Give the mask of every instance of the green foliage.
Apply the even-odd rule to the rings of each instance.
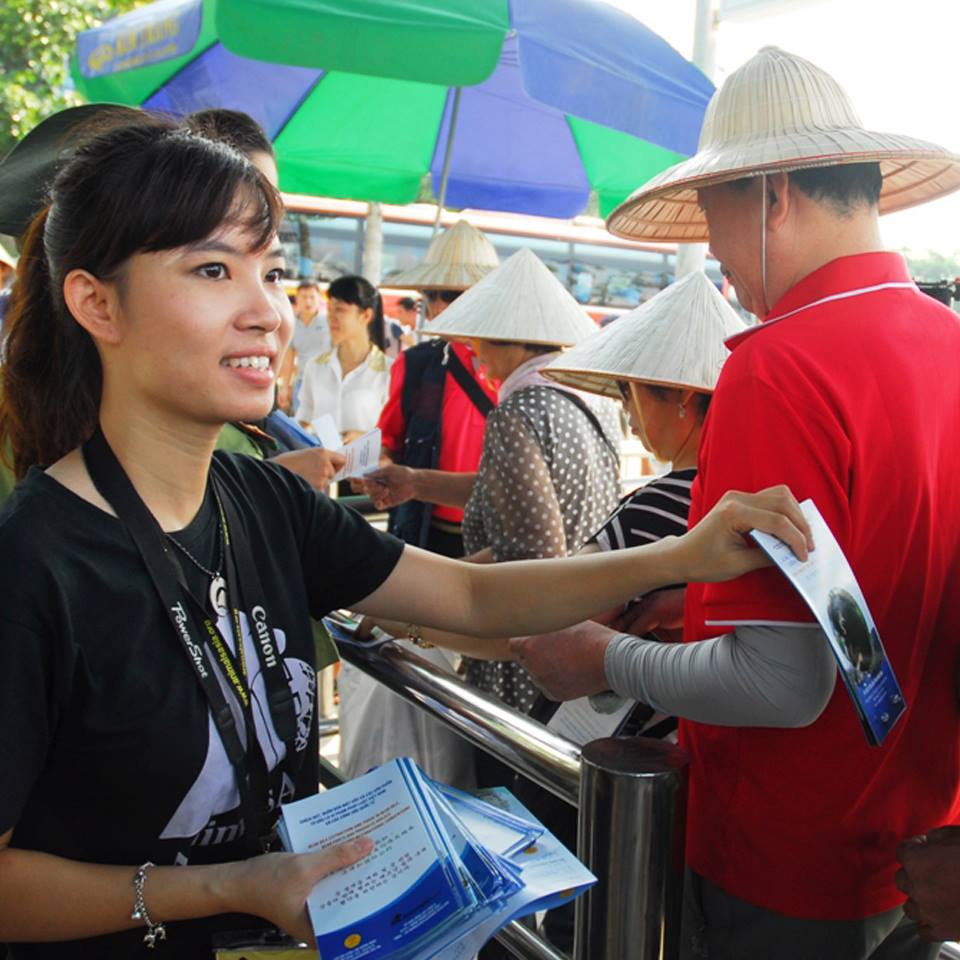
[[[903,253],[907,262],[911,275],[915,280],[931,282],[936,282],[942,280],[951,280],[960,277],[960,252],[956,252],[951,255],[946,255],[932,251],[925,251],[905,250]]]
[[[75,92],[64,88],[69,76],[68,59],[74,48],[77,35],[84,30],[99,25],[107,19],[141,4],[144,0],[41,0],[3,0],[0,4],[0,156],[4,156],[17,140],[52,112],[83,102]]]

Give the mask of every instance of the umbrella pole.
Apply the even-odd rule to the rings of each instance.
[[[457,125],[461,88],[457,86],[454,91],[449,129],[442,170],[437,210],[432,237],[436,236],[439,230],[440,222],[446,196],[454,137]]]

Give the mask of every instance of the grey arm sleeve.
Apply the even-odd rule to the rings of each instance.
[[[607,679],[615,693],[643,702],[665,713],[705,723],[728,726],[803,727],[817,720],[833,693],[837,667],[822,629],[813,625],[739,626],[734,633],[704,641],[682,644],[663,643],[625,634],[618,635],[608,646],[604,660]]]

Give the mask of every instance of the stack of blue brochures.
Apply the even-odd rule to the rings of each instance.
[[[410,758],[399,758],[332,790],[282,806],[279,833],[287,850],[312,853],[365,835],[374,839],[374,850],[366,859],[319,882],[306,901],[320,956],[325,960],[469,958],[505,924],[519,917],[565,903],[594,883],[596,878],[503,788],[489,792],[481,799],[430,780]]]

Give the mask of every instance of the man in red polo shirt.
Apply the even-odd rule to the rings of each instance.
[[[480,369],[473,351],[467,344],[429,341],[403,351],[391,369],[389,397],[379,421],[385,455],[394,462],[416,467],[468,474],[476,473],[480,461],[487,413],[496,404],[497,392]],[[498,265],[497,253],[488,239],[466,221],[459,221],[432,242],[423,263],[389,279],[392,285],[423,289],[428,320],[437,316],[457,297]],[[391,510],[390,531],[408,542],[448,556],[463,556],[461,528],[463,512],[460,508],[427,505],[413,500]]]
[[[814,618],[786,580],[772,568],[723,585],[691,585],[686,589],[685,644],[674,646],[592,628],[562,651],[544,641],[516,644],[525,666],[535,666],[554,695],[572,696],[606,685],[685,718],[681,736],[692,757],[687,850],[688,871],[682,956],[720,960],[808,958],[819,960],[929,960],[938,952],[903,915],[903,897],[894,884],[898,840],[960,818],[960,712],[954,678],[960,647],[960,444],[960,323],[953,313],[915,289],[901,257],[883,252],[876,214],[930,199],[960,186],[960,159],[931,144],[866,131],[837,83],[808,62],[768,47],[730,77],[709,106],[697,155],[653,179],[610,216],[611,231],[645,240],[708,240],[743,305],[764,322],[732,340],[703,434],[689,523],[694,524],[728,489],[750,490],[786,482],[799,499],[812,498],[836,536],[863,589],[909,709],[880,747],[869,747]]]

